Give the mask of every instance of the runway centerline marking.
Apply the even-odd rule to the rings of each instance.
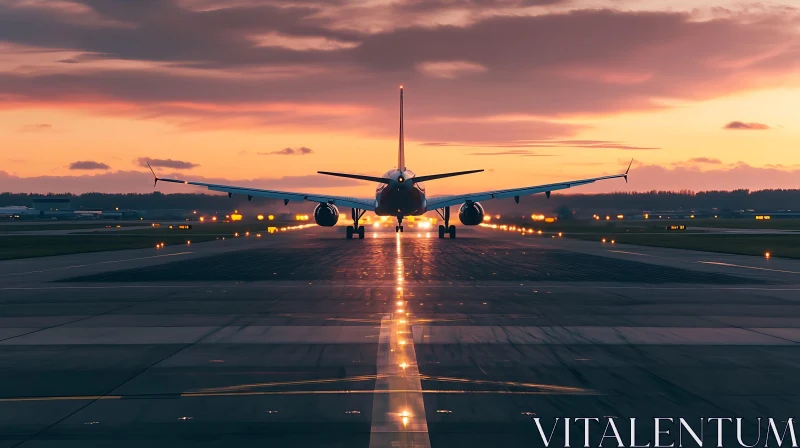
[[[421,382],[410,324],[411,315],[410,302],[405,299],[405,275],[400,234],[396,233],[396,239],[394,311],[382,319],[378,346],[376,367],[378,378],[375,383],[369,448],[388,447],[431,447],[428,432]],[[403,393],[385,393],[402,389]]]
[[[697,262],[703,264],[722,266],[729,267],[735,267],[739,268],[757,270],[773,272],[782,273],[796,274],[800,274],[800,272],[774,269],[758,267],[753,266],[739,265],[730,263],[720,262],[702,261]]]
[[[653,255],[639,253],[626,251],[616,250],[607,250],[607,252],[617,253],[626,254],[643,256],[652,257]]]
[[[4,274],[0,275],[0,277],[24,275],[62,270],[98,265],[118,263],[130,261],[176,256],[195,253],[190,251],[185,252],[181,252],[170,254],[166,254],[151,256],[117,260],[113,260],[77,265],[71,265],[48,269],[32,271]]]

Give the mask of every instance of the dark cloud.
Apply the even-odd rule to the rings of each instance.
[[[154,167],[159,167],[177,169],[191,169],[200,165],[191,162],[178,160],[168,159],[156,159],[141,157],[136,160],[137,164],[142,167],[147,167],[149,162],[150,166]]]
[[[32,192],[45,193],[49,192],[70,193],[102,192],[111,193],[147,193],[153,191],[152,175],[148,172],[124,171],[108,172],[95,175],[19,177],[0,170],[0,192],[28,193]],[[192,177],[195,181],[257,188],[313,192],[320,189],[368,186],[365,182],[355,180],[315,174],[309,175],[287,176],[272,178],[245,179],[209,178],[200,176]],[[207,189],[188,185],[164,183],[158,185],[158,190],[164,193],[210,193]],[[364,197],[369,196],[370,188],[364,188]],[[162,177],[172,177],[171,173]]]
[[[303,155],[312,154],[313,150],[307,147],[303,147],[295,148],[287,147],[280,150],[269,152],[258,152],[259,155]]]
[[[110,166],[104,163],[95,161],[77,161],[70,164],[69,167],[70,170],[106,170],[110,169]]]
[[[746,123],[739,121],[734,121],[725,125],[723,129],[736,130],[765,130],[772,129],[768,125],[759,123]]]
[[[28,124],[30,125],[25,125],[21,128],[21,132],[43,132],[51,130],[53,126],[49,124]]]
[[[66,57],[79,64],[55,64],[57,69],[21,73],[0,72],[0,98],[14,98],[14,103],[41,102],[69,105],[72,101],[129,105],[113,112],[145,117],[164,117],[202,129],[231,126],[268,127],[294,126],[385,136],[393,134],[395,92],[386,85],[405,82],[409,138],[420,141],[505,142],[527,138],[568,138],[580,130],[564,121],[541,123],[502,122],[497,116],[523,114],[551,119],[666,108],[660,99],[702,100],[750,88],[766,88],[782,83],[795,68],[800,51],[800,29],[786,12],[732,13],[701,21],[689,13],[580,10],[564,13],[473,15],[463,25],[423,25],[427,8],[456,11],[474,6],[475,11],[554,2],[501,0],[406,1],[376,6],[373,16],[352,15],[360,10],[351,2],[159,1],[85,0],[83,18],[57,12],[57,8],[15,7],[19,2],[0,3],[0,40],[33,48],[59,48],[79,54]],[[396,28],[385,26],[392,8],[405,8],[415,21],[389,20]],[[343,106],[358,106],[370,110],[342,114]],[[279,111],[260,106],[275,104],[292,105]],[[145,68],[135,68],[118,62],[141,62]],[[106,60],[114,70],[101,68]],[[80,68],[95,63],[97,69]]]

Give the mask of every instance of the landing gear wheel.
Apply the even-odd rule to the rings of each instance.
[[[360,239],[364,239],[365,235],[365,229],[362,225],[361,227],[359,227],[357,232],[358,234],[358,238]]]
[[[446,230],[444,226],[443,225],[439,225],[438,230],[438,234],[440,239],[443,239],[446,232]]]
[[[400,226],[396,226],[396,233],[399,233],[400,231]]]
[[[352,226],[348,226],[346,229],[346,238],[348,239],[352,239],[353,237],[354,230]]]
[[[448,232],[451,239],[455,239],[456,237],[456,228],[454,225],[450,225],[452,226],[449,226]]]
[[[399,226],[399,231],[402,233],[404,231],[404,227],[402,226],[403,225]]]

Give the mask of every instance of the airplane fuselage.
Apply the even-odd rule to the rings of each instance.
[[[375,214],[381,216],[415,216],[424,214],[427,210],[427,202],[424,184],[413,182],[415,175],[412,171],[407,169],[403,171],[395,169],[392,169],[381,177],[388,179],[388,183],[380,183],[376,190],[376,199]]]

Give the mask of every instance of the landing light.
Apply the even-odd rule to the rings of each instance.
[[[398,182],[401,183],[403,183],[405,179],[403,179],[405,178],[401,176],[398,178]]]

